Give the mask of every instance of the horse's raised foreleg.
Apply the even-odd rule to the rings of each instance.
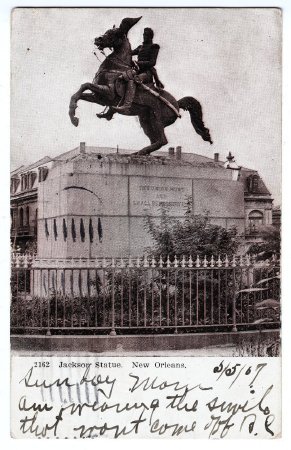
[[[83,100],[97,103],[97,101],[92,98],[94,98],[94,94],[98,94],[108,98],[108,100],[112,100],[114,96],[114,92],[109,86],[101,85],[95,85],[91,83],[85,83],[80,86],[80,89],[76,93],[72,95],[69,106],[69,114],[71,121],[74,126],[78,126],[79,120],[75,115],[76,110],[78,106],[77,104],[79,100]],[[90,95],[89,93],[85,94],[83,92],[90,89],[92,93]]]
[[[84,93],[80,96],[79,100],[82,100],[93,103],[98,103],[98,99],[97,99],[95,94],[91,93]]]
[[[77,127],[79,122],[79,119],[75,116],[75,112],[77,108],[77,103],[80,98],[81,94],[82,96],[82,91],[79,90],[71,97],[69,107],[69,113],[70,119],[73,125]]]

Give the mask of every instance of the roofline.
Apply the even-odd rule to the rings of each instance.
[[[53,160],[54,159],[49,156],[44,156],[44,157],[37,161],[28,165],[23,165],[13,171],[10,172],[10,176],[15,175],[20,173],[25,172],[28,170],[36,168],[41,165],[44,164],[46,164],[53,161]]]
[[[47,158],[50,160],[45,162],[53,162],[62,161],[66,159],[66,155],[69,155],[70,153],[79,149],[79,145],[73,148],[56,156],[56,157],[45,156],[39,160],[26,166],[24,164],[10,173],[11,175],[27,170],[32,166],[37,167],[38,163],[41,165],[41,161],[45,158]],[[213,158],[196,153],[191,152],[187,152],[182,152],[182,155],[200,156],[198,157],[205,159],[205,162],[211,162],[218,165],[222,165],[226,162],[224,160],[214,161],[214,158]],[[96,154],[100,148],[100,153],[102,153],[102,149],[115,150],[115,147],[99,146],[89,145],[85,147],[90,148],[96,149]],[[167,156],[169,151],[163,149],[155,152],[156,156]],[[120,154],[128,152],[130,154],[135,152],[137,150],[131,149],[119,148]],[[258,170],[248,168],[243,166],[240,166],[243,171],[246,171],[258,173]]]

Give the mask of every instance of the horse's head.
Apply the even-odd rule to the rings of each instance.
[[[141,17],[137,18],[127,18],[123,19],[119,27],[117,29],[115,26],[111,29],[107,30],[104,34],[99,37],[95,38],[95,44],[100,51],[106,48],[111,48],[116,49],[120,47],[123,43],[126,37],[128,32],[141,18]]]

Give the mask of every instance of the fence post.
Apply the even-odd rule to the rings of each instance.
[[[47,330],[46,335],[49,336],[51,335],[50,326],[50,292],[50,269],[48,269],[48,287],[47,298],[48,302],[47,307],[47,326],[48,326]]]
[[[114,263],[111,265],[113,266],[112,273],[112,312],[111,310],[112,316],[112,323],[111,327],[110,336],[114,336],[116,335],[115,326],[115,288],[114,290],[115,274]]]
[[[232,330],[233,332],[237,332],[236,319],[236,291],[235,274],[235,266],[233,269],[233,288],[232,305],[232,325],[233,323]]]

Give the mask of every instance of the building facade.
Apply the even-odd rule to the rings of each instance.
[[[239,167],[236,163],[233,156],[229,154],[226,162],[219,160],[219,155],[215,154],[214,159],[191,153],[183,153],[181,147],[170,148],[168,152],[157,152],[151,157],[132,157],[126,150],[85,146],[82,142],[80,146],[53,159],[46,157],[32,165],[20,168],[11,173],[11,234],[14,247],[18,244],[23,250],[37,240],[39,244],[38,254],[39,258],[87,258],[138,255],[151,243],[144,226],[146,217],[150,215],[157,221],[161,215],[161,210],[165,208],[168,214],[175,219],[183,218],[187,202],[191,201],[193,214],[207,214],[211,222],[227,228],[235,226],[242,237],[249,243],[261,239],[260,231],[272,224],[272,200],[271,195],[257,171]]]
[[[52,166],[52,158],[46,157],[28,166],[22,166],[15,170],[11,174],[11,181],[10,185],[11,203],[10,211],[11,217],[11,239],[13,248],[23,251],[30,250],[35,251],[36,247],[38,218],[38,185],[47,178],[49,171]]]

